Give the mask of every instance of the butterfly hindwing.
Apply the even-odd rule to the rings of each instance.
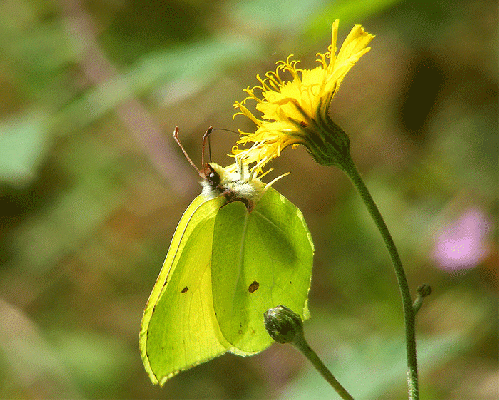
[[[280,305],[284,305],[292,309],[304,319],[308,318],[307,299],[310,284],[313,253],[313,246],[309,232],[299,209],[272,188],[268,188],[262,198],[257,201],[251,212],[240,202],[233,202],[222,207],[216,216],[213,236],[212,277],[214,309],[222,334],[231,346],[230,351],[242,355],[256,353],[263,350],[273,342],[264,327],[263,313],[268,309]]]

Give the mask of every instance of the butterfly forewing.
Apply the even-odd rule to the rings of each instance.
[[[202,196],[198,196],[187,209],[178,225],[161,271],[149,299],[144,313],[141,330],[140,345],[144,365],[153,383],[162,383],[180,371],[224,353],[228,347],[219,330],[213,308],[211,270],[211,253],[215,216],[225,201],[222,196],[208,201]]]

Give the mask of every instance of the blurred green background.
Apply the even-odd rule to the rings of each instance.
[[[418,314],[417,328],[422,399],[498,399],[497,320],[498,259],[497,240],[498,193],[497,2],[484,0],[428,1],[366,0],[362,1],[276,0],[231,1],[35,0],[1,0],[0,17],[0,398],[272,398],[285,399],[336,398],[335,394],[304,359],[289,346],[277,345],[249,359],[226,355],[175,377],[162,388],[151,386],[141,363],[137,341],[142,311],[160,269],[172,235],[184,209],[199,192],[198,178],[170,136],[175,125],[179,126],[181,139],[196,164],[200,163],[202,133],[209,127],[249,131],[254,127],[243,117],[232,118],[234,101],[244,99],[243,88],[257,84],[255,76],[275,68],[275,63],[293,52],[303,67],[314,67],[315,52],[324,52],[330,41],[330,22],[340,18],[340,44],[355,22],[376,36],[371,49],[347,75],[329,113],[351,137],[352,153],[398,244],[413,294],[419,284],[428,283],[434,289]],[[315,164],[304,149],[288,150],[273,165],[272,178],[290,170],[291,174],[274,186],[302,209],[316,244],[316,253],[310,300],[311,319],[304,325],[309,342],[356,399],[406,399],[403,323],[399,293],[386,248],[349,181],[340,171]],[[237,135],[216,129],[212,136],[213,160],[224,165]]]

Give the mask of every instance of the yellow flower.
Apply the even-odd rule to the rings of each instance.
[[[317,53],[319,66],[313,69],[305,69],[297,68],[298,61],[291,60],[291,54],[286,61],[279,61],[275,72],[267,72],[264,79],[256,75],[261,85],[245,89],[249,96],[241,102],[235,102],[234,107],[239,110],[235,115],[242,114],[251,119],[257,126],[257,130],[253,133],[240,132],[241,136],[237,143],[241,145],[253,143],[249,148],[241,149],[235,146],[232,153],[237,157],[245,159],[248,163],[257,162],[261,166],[279,155],[283,149],[290,145],[304,144],[317,162],[326,165],[341,165],[341,158],[349,154],[349,137],[327,116],[330,103],[344,77],[361,56],[371,49],[367,46],[374,36],[368,33],[359,25],[355,25],[343,43],[338,54],[336,56],[336,41],[339,20],[332,23],[332,42],[325,54]],[[250,99],[257,101],[256,108],[263,115],[258,119],[244,104]],[[281,78],[282,72],[289,72],[292,80],[286,81]],[[261,91],[261,96],[255,95],[255,90]]]

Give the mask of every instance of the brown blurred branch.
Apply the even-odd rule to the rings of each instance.
[[[192,173],[183,159],[172,150],[172,146],[166,141],[172,136],[163,132],[158,124],[138,99],[131,97],[118,105],[115,110],[118,117],[134,138],[141,146],[155,168],[165,179],[171,188],[178,193],[184,193],[193,189],[195,180],[177,179]],[[101,49],[97,41],[97,36],[91,16],[84,10],[79,0],[58,0],[63,12],[63,20],[67,29],[85,44],[86,52],[81,58],[80,65],[86,77],[92,85],[98,86],[112,79],[119,74],[116,68],[107,58]]]

